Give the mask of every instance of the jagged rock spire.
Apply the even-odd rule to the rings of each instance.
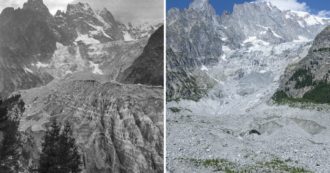
[[[26,9],[36,11],[42,13],[44,15],[50,15],[49,9],[47,7],[44,3],[43,0],[28,0],[28,2],[24,3],[23,8],[24,9]]]
[[[214,15],[216,14],[215,10],[209,2],[209,0],[193,0],[193,2],[189,5],[189,9],[193,9],[197,11],[201,11],[209,15]]]

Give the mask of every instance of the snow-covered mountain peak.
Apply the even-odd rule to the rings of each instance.
[[[189,5],[189,9],[192,9],[196,11],[200,11],[210,16],[216,14],[215,10],[209,2],[209,0],[195,0]]]
[[[203,8],[203,7],[208,5],[209,4],[209,0],[195,0],[190,4],[189,8],[200,9],[198,8]]]

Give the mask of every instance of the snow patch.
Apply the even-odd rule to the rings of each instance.
[[[284,38],[272,30],[271,31],[275,37],[280,38]]]
[[[297,40],[293,40],[294,43],[309,42],[310,40],[307,38],[302,36],[298,36],[298,39]]]
[[[222,46],[222,49],[224,52],[228,52],[232,50],[227,46]]]
[[[305,26],[303,22],[301,21],[297,21],[300,26],[304,28]]]
[[[106,33],[105,32],[103,28],[104,27],[94,25],[89,23],[88,24],[95,29],[95,31],[91,31],[89,32],[93,35],[99,35],[97,34],[102,33],[104,36],[110,38],[111,39],[113,38]]]
[[[97,40],[88,36],[87,34],[82,34],[78,33],[78,36],[75,41],[77,42],[80,41],[84,42],[86,44],[98,44],[101,42]]]
[[[247,39],[243,41],[243,44],[250,43],[254,45],[266,45],[266,46],[270,44],[270,43],[264,41],[259,39],[255,36],[251,36],[253,37],[248,37]]]
[[[39,61],[35,64],[32,64],[32,66],[36,66],[38,68],[45,68],[49,66],[49,64],[43,63]]]
[[[201,70],[204,71],[208,71],[208,68],[206,66],[202,65]]]
[[[223,41],[227,41],[229,39],[225,37],[222,37],[221,40]]]
[[[30,69],[26,67],[24,67],[24,70],[27,74],[27,72],[32,73],[34,72]]]
[[[126,31],[123,31],[124,35],[124,41],[134,41],[134,40],[130,34]]]
[[[222,60],[227,61],[226,56],[224,53],[221,57]]]
[[[98,74],[103,75],[103,71],[99,68],[99,64],[95,64],[94,62],[90,61],[89,60],[90,66],[91,67],[93,68],[93,72],[94,74]]]
[[[326,23],[323,20],[323,18],[309,14],[310,13],[299,11],[292,11],[292,13],[301,18],[302,18],[305,23],[310,26],[315,25],[323,25]],[[300,25],[302,24],[300,23],[299,23]]]

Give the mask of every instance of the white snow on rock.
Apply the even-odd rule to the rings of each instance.
[[[82,34],[78,33],[78,36],[75,41],[77,42],[80,41],[84,42],[86,44],[98,44],[101,42],[97,40],[88,36],[87,34]]]
[[[133,41],[134,40],[130,34],[126,31],[123,31],[124,35],[124,41]]]
[[[230,52],[232,50],[227,46],[222,46],[222,50],[225,52]]]
[[[302,36],[298,36],[298,39],[297,40],[293,40],[293,42],[298,43],[303,42],[307,42],[311,41],[307,38]]]
[[[91,67],[93,68],[93,73],[96,74],[103,75],[103,71],[99,68],[99,64],[95,64],[94,62],[90,61],[89,60],[90,66]]]
[[[269,45],[269,43],[265,41],[259,39],[255,36],[250,36],[252,37],[248,37],[245,41],[244,39],[243,44],[250,43],[254,45]]]
[[[89,23],[88,24],[95,29],[94,31],[90,31],[91,34],[94,35],[99,35],[100,33],[104,35],[104,36],[110,38],[111,39],[113,38],[106,33],[105,32],[103,28],[104,27],[94,25]]]
[[[204,71],[208,71],[208,68],[206,66],[202,65],[201,70]]]
[[[32,64],[32,66],[36,66],[38,68],[45,68],[49,66],[49,64],[43,63],[39,61],[35,64]]]
[[[24,67],[24,70],[27,74],[27,72],[32,73],[34,72],[30,69],[26,67]]]
[[[298,11],[291,11],[292,14],[296,15],[301,18],[302,18],[302,19],[306,24],[311,26],[312,25],[324,25],[325,23],[323,18],[313,15],[310,14],[306,12]]]

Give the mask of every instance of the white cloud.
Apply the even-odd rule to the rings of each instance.
[[[107,8],[115,17],[118,20],[125,23],[131,22],[133,23],[150,22],[154,23],[163,21],[163,14],[164,0],[43,0],[46,5],[49,9],[52,14],[55,14],[57,10],[66,10],[67,4],[69,3],[86,2],[90,4],[94,9],[98,9]],[[27,0],[0,0],[0,11],[7,7],[13,7],[15,8],[22,7]]]
[[[296,0],[256,0],[258,1],[269,2],[273,5],[280,9],[281,10],[286,10],[303,11],[309,11],[309,9],[308,5],[304,2],[299,2]]]

